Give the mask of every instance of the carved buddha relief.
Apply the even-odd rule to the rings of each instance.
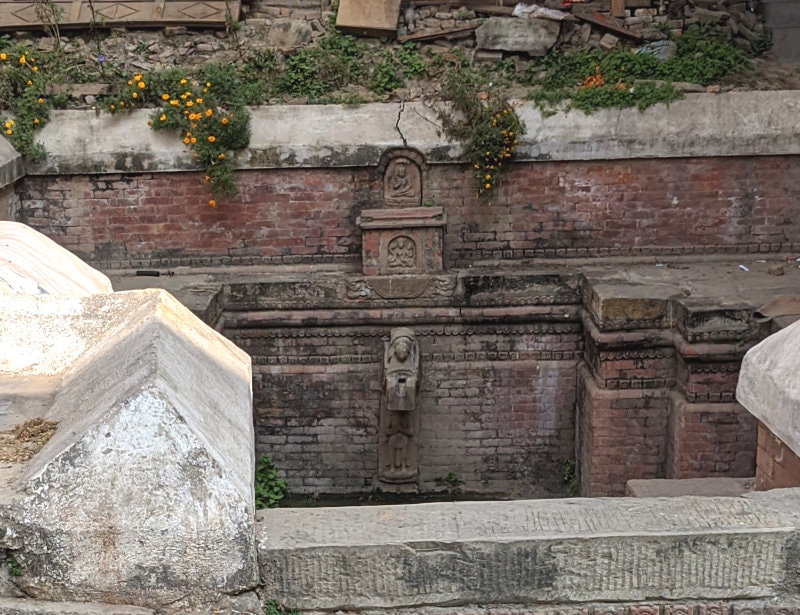
[[[400,157],[392,158],[387,165],[384,174],[384,202],[386,206],[395,207],[420,207],[422,202],[422,178],[420,169],[416,162],[406,157]]]

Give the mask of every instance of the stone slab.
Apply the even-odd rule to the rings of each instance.
[[[723,477],[721,478],[674,479],[637,479],[626,481],[626,496],[639,498],[648,497],[675,497],[690,496],[713,497],[735,497],[754,490],[754,478],[731,478]]]
[[[525,52],[532,56],[543,56],[556,43],[560,30],[560,22],[551,20],[534,18],[522,19],[514,17],[491,17],[482,23],[475,32],[477,46],[481,49],[500,50],[512,52]]]
[[[51,294],[62,294],[83,295],[112,292],[111,282],[105,275],[91,267],[49,238],[24,224],[10,221],[0,221],[0,295],[21,293],[33,295]]]
[[[788,552],[797,535],[792,515],[743,498],[600,499],[585,500],[485,502],[351,508],[262,511],[257,528],[261,569],[267,595],[301,609],[404,608],[461,604],[536,604],[552,602],[631,601],[647,599],[715,599],[780,596],[793,572]],[[791,495],[800,504],[800,490]]]
[[[94,604],[71,602],[53,602],[29,599],[5,598],[0,597],[0,614],[5,615],[155,615],[155,611],[146,608],[108,604]]]
[[[800,455],[800,372],[800,320],[772,335],[748,351],[743,360],[738,382],[736,395],[739,402],[792,450],[796,455]]]
[[[800,99],[794,91],[764,92],[734,92],[723,94],[691,94],[667,107],[658,105],[641,113],[627,109],[600,110],[589,116],[577,111],[544,117],[531,103],[522,101],[516,109],[529,128],[518,150],[517,160],[611,160],[615,159],[800,154],[800,127],[793,119],[800,115]],[[387,149],[408,147],[420,152],[429,164],[459,161],[463,151],[458,143],[441,141],[436,112],[423,103],[411,102],[402,107],[397,104],[268,106],[252,109],[252,135],[249,148],[236,156],[237,168],[277,168],[377,166]],[[145,130],[150,113],[145,109],[113,116],[78,110],[57,110],[38,136],[49,153],[47,160],[26,170],[31,174],[107,173],[187,170],[195,168],[190,153],[173,133]],[[633,113],[638,121],[630,122]]]

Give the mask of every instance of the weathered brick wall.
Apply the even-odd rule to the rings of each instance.
[[[476,200],[470,170],[460,165],[432,165],[425,174],[423,200],[443,207],[448,219],[445,241],[445,266],[465,266],[487,259],[517,260],[536,257],[646,254],[727,253],[800,249],[800,215],[794,205],[800,198],[800,156],[749,157],[522,163],[515,165],[490,206]],[[212,209],[207,206],[208,195],[199,173],[181,173],[116,176],[30,177],[18,183],[22,220],[48,234],[89,261],[111,267],[241,263],[357,262],[361,237],[354,221],[362,209],[381,206],[381,182],[374,168],[242,171],[237,174],[241,195]]]
[[[573,457],[576,365],[581,350],[580,325],[536,323],[501,330],[489,325],[415,327],[421,347],[422,382],[418,400],[420,417],[420,485],[424,492],[457,488],[476,493],[513,493],[524,496],[563,495],[563,464]],[[384,340],[391,328],[367,326],[341,328],[267,329],[224,329],[224,333],[253,356],[256,440],[258,454],[270,454],[286,477],[289,489],[296,494],[370,492],[377,473],[378,416],[381,401]]]
[[[756,439],[756,420],[738,403],[690,403],[677,394],[671,397],[667,460],[667,476],[671,478],[738,477],[753,477]]]
[[[240,194],[231,201],[210,209],[207,187],[197,173],[150,174],[117,176],[27,177],[18,189],[21,202],[21,220],[51,237],[86,260],[108,267],[165,266],[203,264],[238,264],[354,261],[360,250],[354,220],[361,203],[357,195],[355,176],[366,173],[348,170],[313,169],[295,171],[241,172],[237,175]]]
[[[800,486],[800,458],[763,424],[758,422],[758,444],[756,460],[756,489],[761,490],[794,487]]]
[[[664,477],[667,441],[668,411],[668,393],[662,389],[600,389],[589,369],[581,369],[579,377],[578,405],[579,409],[579,468],[581,495],[600,496],[623,495],[625,482],[633,477],[644,479]]]

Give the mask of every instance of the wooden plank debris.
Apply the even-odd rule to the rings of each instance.
[[[610,21],[607,17],[596,11],[582,9],[575,6],[573,9],[573,15],[584,21],[597,26],[618,35],[630,38],[640,43],[645,40],[643,37],[633,32]]]
[[[393,38],[396,36],[400,7],[402,0],[340,0],[336,23],[336,27],[345,32],[359,36],[380,37],[389,37]]]
[[[86,27],[92,24],[106,26],[136,26],[195,25],[224,27],[227,19],[238,20],[241,0],[97,0],[91,3],[86,0],[48,0],[61,17],[58,27]],[[0,0],[0,30],[12,30],[41,29],[43,25],[38,12],[36,2],[13,0]]]
[[[611,0],[611,15],[616,18],[625,18],[626,0]]]
[[[399,42],[417,41],[423,41],[432,40],[440,38],[457,38],[458,35],[467,34],[479,27],[476,25],[471,25],[433,31],[422,32],[397,38]]]

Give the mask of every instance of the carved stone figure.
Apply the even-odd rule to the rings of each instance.
[[[403,157],[396,157],[389,162],[384,173],[384,200],[386,205],[394,206],[415,207],[420,206],[422,201],[421,173],[417,164],[409,158]]]
[[[417,250],[415,242],[409,236],[399,236],[391,239],[387,247],[387,263],[389,269],[412,269],[416,266]]]
[[[414,483],[418,472],[416,436],[418,428],[417,397],[420,378],[419,347],[412,329],[405,328],[393,329],[384,357],[383,397],[380,422],[379,479],[391,483]]]

